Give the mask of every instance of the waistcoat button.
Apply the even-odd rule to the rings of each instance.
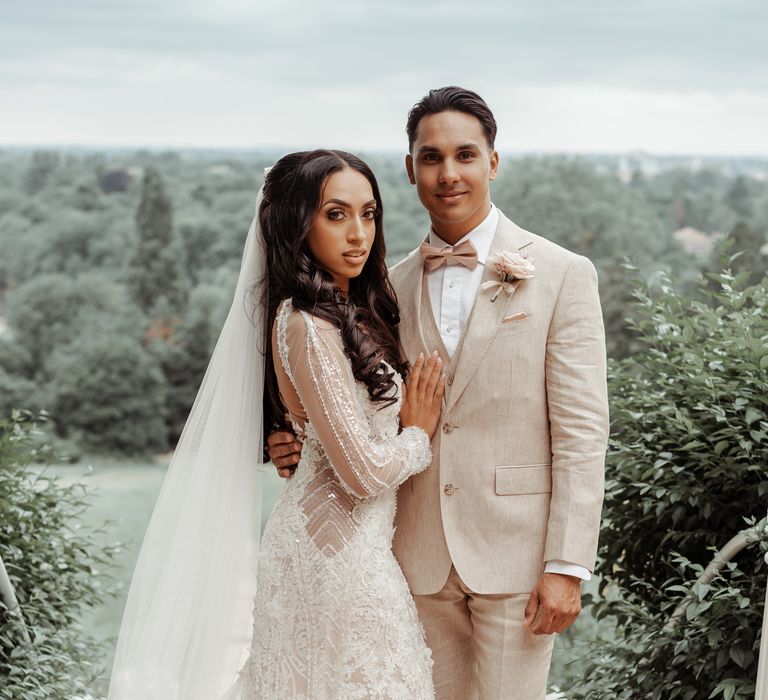
[[[451,422],[448,422],[444,423],[442,428],[444,433],[448,434],[452,432],[454,428],[453,424],[449,423]]]
[[[449,496],[453,494],[455,489],[453,485],[451,484],[446,484],[444,488],[444,493]]]

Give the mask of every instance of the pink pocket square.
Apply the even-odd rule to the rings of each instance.
[[[508,316],[504,317],[502,321],[503,323],[511,321],[520,320],[527,318],[531,315],[524,311],[520,311],[515,313]]]

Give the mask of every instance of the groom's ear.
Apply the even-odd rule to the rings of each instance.
[[[493,150],[490,155],[490,171],[489,180],[492,181],[496,179],[498,173],[499,161],[499,155],[497,150]]]
[[[416,183],[414,172],[414,167],[412,155],[410,153],[405,156],[405,165],[408,177],[410,184],[415,185]]]

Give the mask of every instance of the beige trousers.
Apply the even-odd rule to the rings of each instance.
[[[480,595],[469,590],[452,567],[447,581],[442,590],[434,595],[414,595],[420,619],[426,631],[427,642],[432,651],[434,662],[433,676],[438,700],[544,700],[555,635],[535,635],[523,627],[524,611],[530,594]]]

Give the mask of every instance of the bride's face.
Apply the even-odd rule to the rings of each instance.
[[[367,260],[375,237],[375,214],[377,206],[370,183],[365,176],[353,169],[348,167],[328,177],[323,189],[321,202],[314,222],[307,238],[308,245],[317,263],[332,274],[336,285],[344,292],[348,292],[349,280],[360,275]]]

